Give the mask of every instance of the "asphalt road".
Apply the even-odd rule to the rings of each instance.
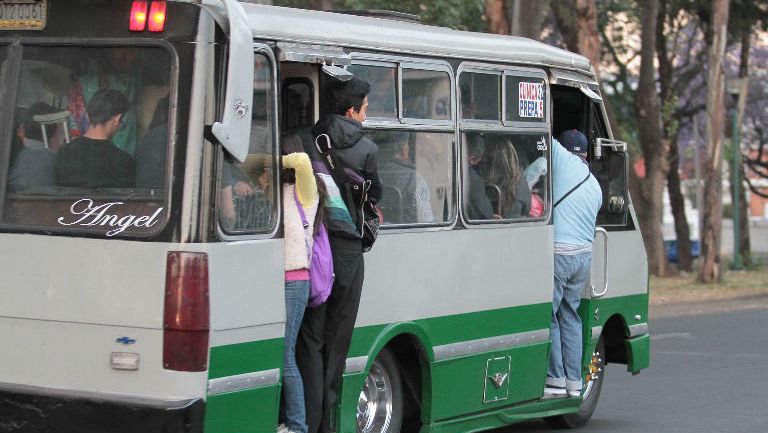
[[[580,431],[596,433],[768,433],[768,297],[763,296],[717,303],[712,308],[678,312],[651,320],[652,346],[651,367],[632,377],[622,365],[608,365],[601,397],[591,421]],[[537,420],[494,431],[494,433],[526,433],[554,431],[546,428],[542,422]]]

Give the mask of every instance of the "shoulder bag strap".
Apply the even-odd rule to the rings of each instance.
[[[553,209],[567,197],[589,179],[591,173],[588,168],[588,171],[586,177],[571,189],[565,194],[554,204]]]
[[[293,190],[294,200],[301,218],[303,226],[304,232],[305,244],[307,253],[307,257],[311,259],[311,248],[309,232],[309,224],[307,220],[304,212],[303,207],[298,199],[297,194],[296,186],[294,184]]]

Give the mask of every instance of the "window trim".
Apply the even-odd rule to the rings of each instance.
[[[179,54],[171,42],[161,39],[131,38],[113,38],[107,39],[76,37],[45,37],[41,38],[25,36],[20,38],[0,37],[0,47],[5,47],[8,51],[7,60],[13,57],[13,66],[18,69],[13,90],[6,95],[13,97],[14,104],[5,104],[1,112],[4,116],[0,130],[3,134],[12,133],[2,128],[10,129],[13,121],[12,116],[8,116],[5,110],[9,109],[13,110],[17,101],[21,68],[24,58],[24,48],[29,46],[48,47],[97,48],[120,47],[151,47],[164,49],[169,57],[169,110],[165,181],[166,196],[163,202],[166,215],[157,227],[146,233],[121,233],[115,236],[108,236],[103,232],[73,227],[49,226],[44,227],[18,224],[10,224],[3,221],[7,196],[7,176],[10,166],[4,167],[0,172],[3,177],[0,181],[0,231],[87,237],[101,239],[130,240],[149,240],[160,236],[170,222],[174,211],[173,196],[174,192],[172,184],[175,154],[177,145],[175,132],[179,126],[178,115],[178,107],[180,66]],[[0,157],[8,158],[3,153]]]
[[[551,154],[552,142],[551,128],[547,125],[540,124],[537,129],[529,128],[462,128],[459,133],[461,138],[465,133],[484,132],[492,132],[502,134],[521,134],[532,135],[540,133],[548,138],[548,145],[544,155],[547,160],[547,171],[546,175],[547,181],[545,204],[545,213],[540,217],[524,217],[509,219],[471,220],[467,217],[465,209],[465,196],[468,191],[464,187],[465,177],[464,151],[466,144],[462,138],[460,145],[459,164],[461,191],[459,206],[461,223],[466,227],[483,229],[512,225],[519,227],[547,225],[550,221],[552,210],[551,202],[552,192],[552,158]]]
[[[551,125],[552,107],[550,91],[550,86],[547,74],[543,70],[539,70],[530,68],[507,68],[503,71],[502,94],[503,99],[502,106],[502,125],[522,129],[535,129],[545,125]],[[507,120],[507,115],[508,109],[506,101],[506,85],[508,77],[522,77],[541,78],[546,89],[545,108],[544,118],[540,121],[532,121],[528,122],[514,121]]]
[[[256,230],[233,232],[226,232],[221,224],[219,199],[221,194],[221,184],[225,150],[223,146],[217,145],[218,154],[216,159],[217,169],[214,197],[214,211],[217,235],[220,239],[225,241],[275,238],[281,228],[282,214],[282,188],[280,188],[279,175],[281,170],[280,155],[279,120],[278,122],[279,111],[278,106],[279,100],[278,89],[279,85],[278,80],[277,61],[271,46],[261,43],[253,43],[254,55],[263,54],[270,60],[272,72],[271,81],[273,91],[272,98],[272,120],[271,125],[273,129],[272,138],[272,163],[274,168],[271,180],[271,187],[276,196],[274,213],[275,217],[269,230]]]
[[[451,176],[451,188],[446,189],[446,193],[450,190],[454,199],[451,207],[452,217],[446,221],[407,223],[402,223],[396,224],[392,223],[382,224],[381,229],[387,232],[404,232],[411,229],[428,229],[422,231],[428,231],[449,230],[454,228],[458,220],[459,213],[457,207],[458,199],[458,176],[456,169],[458,158],[456,148],[455,131],[435,128],[422,128],[406,127],[405,126],[398,128],[385,127],[379,128],[364,128],[368,131],[393,131],[397,130],[415,133],[431,132],[444,134],[451,137],[451,162],[450,166]]]
[[[396,128],[395,124],[406,125],[405,128],[421,126],[447,131],[455,128],[458,116],[456,94],[456,83],[454,71],[450,64],[444,60],[359,52],[350,53],[353,65],[389,66],[394,65],[397,69],[396,94],[398,118],[369,118],[364,123],[365,127],[385,127]],[[447,72],[450,82],[450,95],[451,99],[450,120],[441,120],[404,117],[403,113],[402,86],[403,69],[410,69],[430,71]]]
[[[423,125],[448,128],[454,128],[456,124],[456,82],[454,78],[453,70],[447,62],[437,62],[404,61],[399,64],[399,84],[398,89],[400,101],[400,122],[404,124],[415,125]],[[445,72],[448,76],[450,92],[449,96],[451,105],[449,112],[449,119],[438,119],[409,117],[405,117],[404,112],[404,104],[402,103],[403,95],[403,85],[404,69],[419,71],[426,71]]]
[[[357,58],[352,54],[352,62],[350,66],[364,66],[375,67],[392,68],[395,73],[395,98],[397,117],[368,117],[375,122],[381,122],[385,123],[398,122],[401,115],[402,106],[399,93],[400,93],[398,82],[399,82],[399,65],[395,62],[384,59]],[[368,119],[364,123],[368,124]]]
[[[499,100],[498,113],[499,117],[495,120],[487,119],[468,119],[463,117],[463,104],[459,104],[458,111],[458,120],[460,128],[492,128],[502,126],[502,122],[504,99],[503,72],[503,67],[494,65],[469,62],[463,62],[459,65],[456,79],[457,97],[457,101],[461,102],[461,88],[460,84],[462,74],[467,73],[476,73],[494,75],[498,76],[499,90],[498,96]]]

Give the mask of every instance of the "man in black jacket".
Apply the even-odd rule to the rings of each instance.
[[[317,308],[307,310],[300,330],[296,349],[297,361],[304,382],[308,433],[326,433],[331,431],[331,414],[338,400],[342,376],[358,311],[364,275],[364,265],[361,238],[348,209],[354,209],[354,204],[346,203],[342,185],[336,185],[313,145],[308,151],[314,160],[314,167],[326,185],[329,196],[327,204],[327,225],[333,258],[335,277],[331,295],[325,304]],[[380,200],[382,188],[377,171],[377,146],[364,135],[361,123],[365,120],[370,86],[367,82],[354,78],[350,81],[334,83],[330,91],[331,99],[329,105],[331,112],[316,123],[312,130],[314,138],[324,133],[330,137],[335,155],[347,169],[348,176],[371,180],[369,198],[374,204]]]

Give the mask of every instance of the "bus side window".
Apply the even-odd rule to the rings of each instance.
[[[220,175],[219,220],[222,229],[228,234],[238,234],[268,232],[275,226],[277,213],[276,174],[275,159],[273,154],[275,133],[274,111],[276,94],[272,71],[273,66],[269,58],[263,54],[255,53],[254,58],[254,85],[251,133],[248,155],[242,164],[225,155]]]
[[[380,205],[384,218],[384,224],[409,224],[442,223],[450,221],[453,216],[453,198],[447,191],[453,191],[452,181],[453,154],[452,149],[453,133],[387,130],[375,130],[367,136],[378,145],[378,171],[384,190],[382,201]]]
[[[465,214],[470,221],[515,220],[544,217],[547,189],[547,175],[548,166],[546,156],[548,142],[547,133],[497,132],[469,132],[464,135],[465,167]]]

